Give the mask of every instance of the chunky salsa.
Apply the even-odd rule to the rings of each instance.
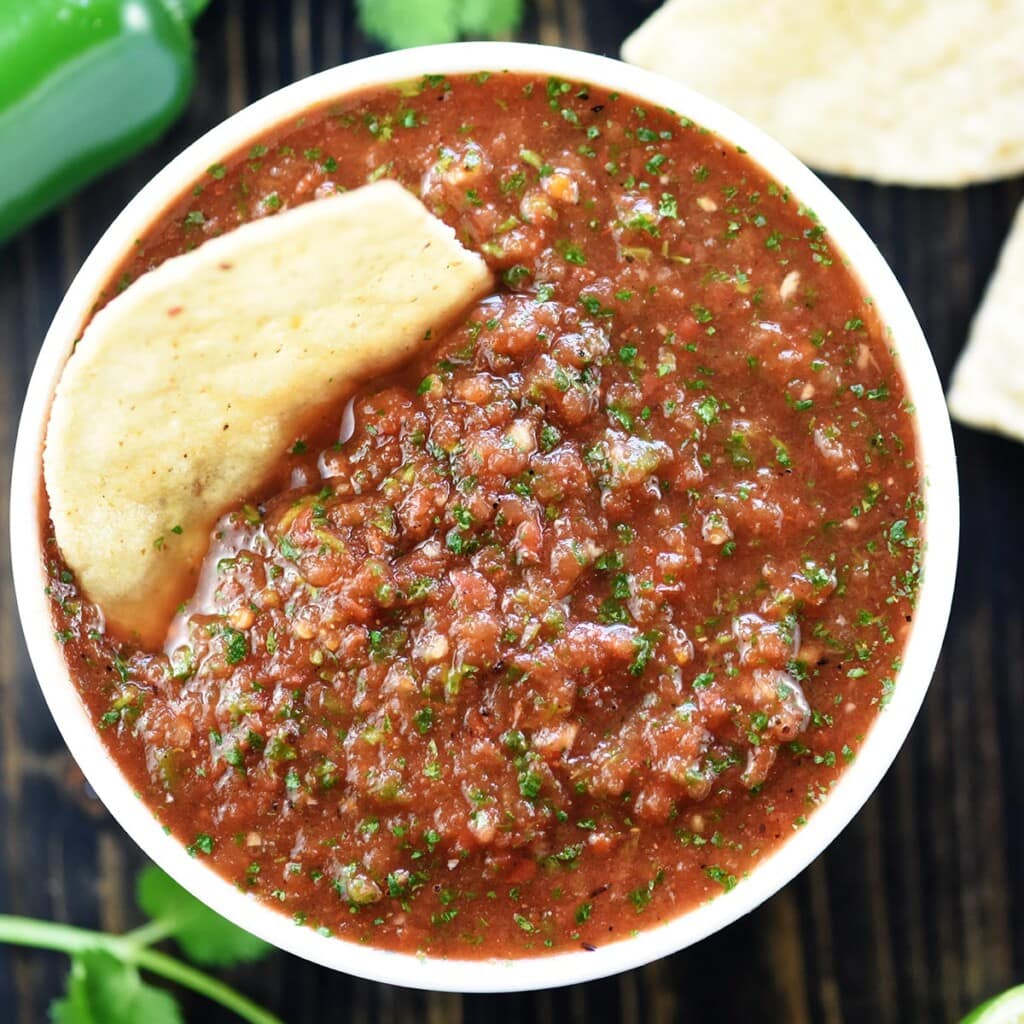
[[[893,691],[919,579],[922,509],[914,420],[882,323],[815,215],[735,148],[681,115],[579,83],[498,73],[425,79],[338,101],[275,130],[205,174],[146,234],[103,299],[163,260],[248,220],[388,175],[411,189],[492,265],[500,285],[411,366],[361,387],[344,408],[330,408],[281,456],[277,481],[219,522],[195,594],[171,625],[165,650],[146,650],[108,631],[52,545],[49,583],[56,629],[81,694],[119,765],[167,829],[229,880],[307,927],[377,946],[449,956],[519,956],[612,942],[734,888],[823,801]]]

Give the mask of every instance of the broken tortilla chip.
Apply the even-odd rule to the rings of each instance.
[[[625,41],[621,53],[627,61],[673,77],[714,98],[754,122],[809,164],[824,171],[889,183],[949,188],[1014,175],[1024,170],[1024,0],[975,0],[969,4],[942,0],[876,0],[867,4],[843,0],[779,0],[753,7],[745,0],[670,0]]]
[[[189,593],[218,517],[261,486],[312,411],[341,398],[368,375],[395,367],[488,288],[492,277],[481,258],[461,247],[451,230],[399,184],[383,181],[242,226],[146,273],[93,317],[68,361],[54,396],[44,455],[44,476],[57,543],[88,597],[101,607],[110,624],[159,645],[175,605]]]
[[[1000,433],[1024,441],[1024,296],[1024,202],[1019,208],[995,270],[969,332],[968,341],[955,369],[948,397],[948,405],[954,418],[965,424]]]

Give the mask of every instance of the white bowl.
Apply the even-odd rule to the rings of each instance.
[[[99,241],[73,282],[47,333],[28,390],[17,440],[11,494],[12,555],[17,601],[32,661],[51,712],[72,753],[99,797],[134,841],[171,876],[220,914],[277,946],[316,963],[369,979],[427,989],[469,992],[529,990],[581,982],[633,968],[693,944],[748,913],[781,888],[823,851],[869,797],[894,759],[919,710],[937,661],[952,598],[958,540],[958,495],[951,429],[936,368],[912,309],[880,253],[849,212],[812,172],[782,147],[740,117],[682,85],[617,61],[574,51],[526,44],[468,43],[424,48],[372,57],[314,75],[256,102],[207,133],[168,165],[131,202]],[[928,512],[924,578],[915,619],[891,703],[877,718],[858,756],[808,823],[771,854],[735,888],[669,922],[590,952],[582,950],[514,960],[449,960],[385,951],[319,935],[243,894],[166,835],[109,756],[74,687],[51,624],[40,535],[40,460],[50,399],[73,342],[97,294],[132,245],[190,181],[270,127],[332,98],[428,73],[456,73],[502,69],[551,75],[617,90],[686,115],[744,149],[821,218],[889,327],[917,416]]]

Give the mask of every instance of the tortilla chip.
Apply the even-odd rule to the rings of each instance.
[[[670,0],[627,39],[621,51],[625,60],[677,78],[747,117],[810,164],[825,171],[884,182],[928,186],[956,186],[1014,175],[1024,170],[1024,0],[974,0],[968,4],[939,0],[809,0],[779,0],[753,5],[745,0]]]
[[[110,624],[158,644],[176,604],[190,593],[217,518],[263,485],[313,410],[344,397],[360,379],[398,364],[489,287],[491,278],[484,261],[458,244],[453,232],[397,183],[381,182],[242,226],[146,273],[94,317],[67,364],[54,396],[44,457],[44,476],[58,545],[88,596],[102,608]]]
[[[1024,202],[1019,208],[982,302],[969,331],[968,341],[955,369],[948,397],[948,405],[954,418],[966,424],[1024,440],[1024,290]]]

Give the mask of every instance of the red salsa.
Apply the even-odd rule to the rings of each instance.
[[[56,552],[50,564],[52,611],[75,681],[112,754],[163,825],[230,881],[304,925],[370,945],[449,956],[518,956],[614,941],[734,888],[824,800],[893,690],[919,578],[922,509],[913,416],[882,323],[815,215],[733,146],[678,114],[579,83],[502,73],[422,80],[345,99],[281,126],[210,171],[150,228],[104,298],[162,261],[242,222],[387,176],[411,189],[494,268],[498,287],[402,372],[370,382],[282,453],[277,481],[218,523],[195,595],[173,622],[163,652],[109,634]]]

